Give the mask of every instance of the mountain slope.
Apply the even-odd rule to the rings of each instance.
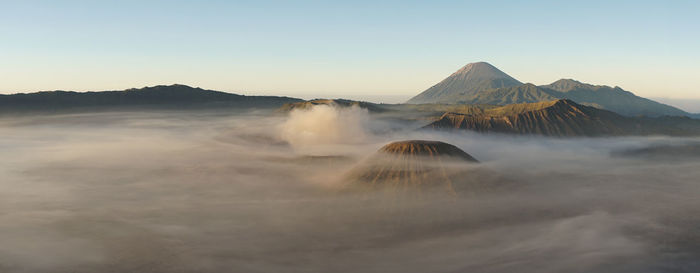
[[[137,89],[129,89],[121,91],[82,92],[64,91],[47,91],[32,93],[23,93],[7,95],[0,95],[0,111],[5,113],[31,111],[67,111],[91,109],[105,109],[143,107],[174,107],[179,109],[183,107],[225,107],[229,106],[246,107],[278,107],[286,103],[301,101],[300,99],[285,97],[261,96],[246,96],[192,87],[184,85],[162,85]]]
[[[431,158],[436,157],[449,157],[469,162],[479,162],[464,151],[453,145],[447,143],[436,141],[411,140],[409,141],[400,141],[391,143],[381,148],[380,152],[401,157],[427,157]]]
[[[406,103],[413,104],[440,103],[447,104],[485,104],[504,105],[516,103],[528,103],[561,99],[569,99],[582,104],[612,111],[626,116],[693,116],[693,115],[674,107],[637,96],[618,87],[601,86],[588,84],[569,79],[563,79],[548,85],[538,86],[531,84],[523,84],[489,64],[484,62],[469,64],[451,75],[449,77],[411,99]]]
[[[487,90],[478,93],[466,101],[471,104],[481,104],[504,105],[519,103],[529,103],[555,100],[560,98],[558,92],[538,87],[532,84],[528,83],[523,85]]]
[[[498,88],[516,86],[521,84],[520,82],[506,74],[490,64],[482,62],[468,64],[437,84],[431,87],[408,101],[407,103],[413,104],[436,103],[455,103],[461,101],[482,91]]]
[[[700,135],[700,121],[684,117],[639,118],[627,117],[612,112],[578,104],[567,99],[553,101],[534,103],[509,105],[485,110],[483,114],[476,114],[446,113],[438,120],[426,126],[428,128],[436,128],[463,129],[486,133],[531,134],[562,137],[575,136],[611,136],[634,135]]]
[[[376,154],[350,171],[345,179],[350,182],[349,187],[353,189],[368,190],[382,189],[392,193],[405,193],[412,190],[420,190],[435,189],[453,194],[457,193],[462,189],[475,187],[484,180],[471,181],[470,176],[478,176],[484,174],[469,167],[478,161],[471,156],[454,145],[437,141],[411,140],[390,143],[381,148]]]
[[[548,85],[544,85],[540,87],[547,88],[561,92],[566,92],[577,89],[591,89],[597,87],[594,85],[584,83],[571,79],[561,79],[557,81]]]
[[[636,116],[640,115],[651,116],[660,116],[664,115],[679,116],[689,116],[690,114],[677,108],[634,95],[632,92],[626,91],[618,87],[611,87],[607,86],[586,84],[570,79],[561,79],[551,84],[540,87],[559,92],[558,98],[564,98],[573,100],[579,103],[591,105],[618,113],[624,115]]]

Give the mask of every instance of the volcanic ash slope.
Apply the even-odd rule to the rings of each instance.
[[[478,161],[470,155],[453,145],[437,141],[409,140],[390,143],[381,148],[378,152],[351,170],[345,177],[348,188],[373,191],[382,190],[393,193],[422,193],[428,191],[436,191],[454,195],[477,192],[502,186],[494,174],[479,166]]]

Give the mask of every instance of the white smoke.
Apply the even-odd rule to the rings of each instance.
[[[369,114],[367,110],[356,106],[342,108],[328,105],[316,105],[309,109],[296,109],[290,112],[288,120],[282,125],[281,132],[281,138],[291,144],[297,151],[308,152],[318,151],[324,146],[338,144],[347,144],[360,143],[367,139],[368,134],[366,129],[369,121]]]

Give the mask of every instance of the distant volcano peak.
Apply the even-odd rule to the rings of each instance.
[[[477,62],[475,63],[470,63],[461,68],[442,81],[416,96],[408,101],[408,103],[459,103],[460,99],[491,89],[516,86],[522,83],[503,72],[489,63],[483,62]]]
[[[488,77],[497,78],[506,77],[511,78],[507,74],[503,72],[494,66],[486,62],[477,62],[473,63],[469,63],[458,70],[453,74],[473,73],[480,77]]]
[[[475,62],[473,63],[469,63],[458,70],[456,73],[464,72],[472,70],[479,70],[483,69],[492,70],[498,70],[498,69],[489,63],[485,62]]]
[[[474,62],[463,66],[443,80],[407,101],[408,104],[444,104],[503,105],[549,101],[566,98],[571,99],[578,103],[612,111],[627,116],[648,116],[652,117],[665,116],[695,116],[680,109],[637,96],[633,93],[616,86],[594,85],[574,80],[570,78],[564,78],[547,85],[536,86],[532,84],[523,84],[487,62]]]

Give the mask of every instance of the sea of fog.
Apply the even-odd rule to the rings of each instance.
[[[689,158],[670,161],[611,156],[613,151],[691,140],[659,137],[639,138],[587,138],[565,139],[437,132],[416,130],[423,123],[368,113],[358,108],[339,109],[321,106],[285,114],[259,110],[235,114],[227,112],[116,112],[10,117],[0,117],[0,272],[472,272],[700,272],[700,160]],[[343,175],[388,142],[408,139],[441,140],[455,145],[481,161],[480,165],[519,185],[506,191],[448,197],[441,194],[429,195],[425,201],[388,208],[380,195],[339,193],[333,189],[343,183]]]

